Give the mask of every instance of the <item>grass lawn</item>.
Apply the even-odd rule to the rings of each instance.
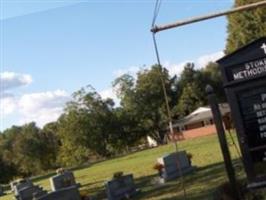
[[[98,199],[104,199],[104,191],[103,183],[112,177],[113,173],[118,171],[122,171],[126,174],[129,173],[133,173],[136,181],[137,186],[141,189],[141,193],[134,198],[137,199],[170,200],[183,199],[182,185],[180,180],[172,181],[159,188],[152,183],[153,178],[157,176],[157,172],[153,170],[153,166],[157,158],[165,154],[176,151],[173,144],[163,146],[135,153],[129,155],[95,164],[87,168],[81,169],[75,171],[75,176],[78,182],[82,184],[81,190],[85,190],[91,194],[98,194]],[[217,137],[218,136],[215,135],[179,142],[179,150],[185,150],[193,155],[192,162],[197,168],[194,173],[184,177],[187,196],[187,199],[196,200],[211,199],[216,188],[227,180],[222,157]],[[244,177],[243,169],[235,149],[230,139],[228,140],[232,157],[234,161],[238,179]],[[36,182],[45,188],[50,189],[48,176],[44,179]],[[8,195],[0,198],[0,200],[7,200],[12,199],[12,195]]]

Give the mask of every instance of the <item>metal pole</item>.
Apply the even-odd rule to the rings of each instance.
[[[175,23],[165,24],[167,25],[156,26],[152,27],[151,32],[156,33],[160,31],[161,31],[182,26],[193,23],[210,19],[222,16],[231,14],[242,11],[249,10],[257,8],[261,6],[266,6],[266,0],[262,1],[246,5],[231,9],[232,10],[223,11],[202,16],[196,17],[191,18],[186,20],[174,22]]]
[[[209,84],[206,88],[206,92],[208,96],[209,105],[210,105],[213,114],[213,118],[216,128],[218,135],[219,140],[224,160],[225,166],[233,195],[236,200],[241,200],[241,198],[240,194],[235,175],[235,172],[232,163],[230,153],[229,151],[227,142],[223,125],[222,117],[220,111],[217,101],[216,96],[214,93],[213,89]]]
[[[167,113],[169,126],[170,131],[170,135],[171,134],[173,138],[174,136],[174,131],[173,127],[171,111],[170,109],[169,102],[168,98],[167,93],[164,76],[163,68],[160,62],[160,60],[159,53],[155,36],[154,32],[153,35],[153,40],[156,54],[157,60],[159,67],[160,78],[163,90],[163,92],[165,100]],[[184,199],[186,200],[187,198],[187,197],[183,174],[182,170],[179,165],[180,161],[179,157],[177,155],[177,162],[179,173],[181,177],[181,180],[184,193]],[[178,153],[178,148],[177,141],[174,142],[176,152]]]

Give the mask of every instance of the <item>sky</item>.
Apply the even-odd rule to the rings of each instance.
[[[140,68],[147,68],[156,63],[154,47],[150,30],[154,11],[155,0],[52,0],[0,0],[0,118],[0,131],[15,125],[20,125],[34,121],[41,127],[48,122],[55,121],[63,111],[66,102],[70,101],[72,93],[87,85],[91,85],[101,94],[103,98],[112,97],[118,102],[112,89],[112,81],[124,73],[135,75]],[[197,68],[203,67],[210,61],[214,61],[223,56],[227,36],[226,31],[227,21],[225,17],[214,19],[161,32],[156,34],[161,62],[169,71],[171,75],[179,75],[185,63],[191,61],[195,63]],[[157,25],[164,24],[196,16],[229,9],[233,4],[233,0],[162,0],[160,11],[156,21]]]

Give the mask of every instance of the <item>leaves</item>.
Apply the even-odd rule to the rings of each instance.
[[[228,23],[227,30],[228,34],[226,48],[225,52],[228,54],[245,45],[261,37],[266,36],[266,7],[250,10],[236,13],[228,16]],[[235,0],[235,7],[236,7],[252,3],[258,2],[261,0]]]

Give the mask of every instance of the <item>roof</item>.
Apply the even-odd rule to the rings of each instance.
[[[213,118],[212,112],[210,107],[208,106],[204,106],[206,107],[200,107],[191,113],[187,116],[182,119],[179,120],[174,123],[173,127],[177,127],[181,125],[191,124],[194,123],[199,122],[203,120]],[[228,104],[226,103],[222,103],[224,104],[219,104],[219,106],[222,116],[230,112],[230,108]]]
[[[246,45],[230,54],[225,56],[222,58],[216,61],[219,65],[226,66],[230,66],[241,63],[247,62],[254,59],[254,58],[258,58],[265,57],[265,54],[262,48],[262,45],[266,43],[266,37],[261,37],[261,38],[254,41]]]

